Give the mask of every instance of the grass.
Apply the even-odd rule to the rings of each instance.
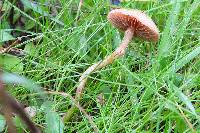
[[[160,41],[156,44],[143,41],[135,37],[130,45],[125,56],[109,66],[91,75],[81,102],[81,104],[89,115],[93,116],[93,120],[100,132],[191,132],[200,131],[200,60],[200,29],[199,25],[200,21],[200,2],[197,0],[189,1],[176,0],[169,2],[165,1],[155,2],[125,2],[121,3],[120,7],[127,8],[133,8],[143,10],[153,18],[160,30]],[[15,47],[26,50],[26,56],[18,58],[12,56],[13,60],[5,61],[9,58],[7,54],[1,56],[4,62],[4,70],[20,74],[33,81],[42,87],[54,91],[65,92],[74,96],[79,77],[90,65],[102,59],[113,51],[118,46],[124,34],[108,23],[106,16],[110,9],[109,1],[100,0],[85,0],[80,12],[79,18],[76,23],[77,10],[78,2],[71,1],[59,0],[60,4],[56,7],[51,5],[59,4],[51,0],[49,6],[44,6],[44,1],[40,0],[37,4],[37,8],[32,8],[27,4],[24,10],[20,9],[15,3],[5,1],[8,10],[3,13],[2,18],[1,27],[6,33],[13,34],[12,37],[21,37],[23,41]],[[59,95],[49,95],[45,97],[51,102],[50,109],[57,114],[48,121],[43,113],[43,105],[37,93],[32,93],[23,87],[17,86],[10,86],[9,90],[19,101],[28,106],[34,106],[38,108],[37,115],[32,119],[44,130],[48,130],[48,132],[59,132],[59,130],[53,131],[50,127],[52,121],[59,122],[58,118],[70,108],[73,103],[69,98],[65,98]],[[64,132],[92,132],[92,126],[84,114],[78,111],[71,122],[64,126]],[[12,6],[14,9],[14,14],[17,20],[17,14],[21,15],[21,19],[25,21],[24,26],[16,24],[13,28],[9,26],[9,13]],[[105,103],[102,105],[98,102],[97,97],[101,92],[104,96]],[[24,127],[19,126],[19,129],[26,130]],[[55,17],[44,13],[50,14],[54,13]]]

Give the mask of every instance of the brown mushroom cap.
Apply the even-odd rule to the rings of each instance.
[[[150,17],[149,18],[146,14],[139,10],[118,9],[117,9],[115,9],[108,13],[108,19],[114,26],[123,31],[125,31],[130,28],[133,30],[134,34],[134,36],[144,39],[144,40],[157,42],[159,38],[159,31],[157,27]]]

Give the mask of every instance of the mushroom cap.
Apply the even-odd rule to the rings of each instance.
[[[126,30],[131,28],[133,30],[134,34],[134,36],[144,39],[144,40],[157,42],[159,39],[159,31],[157,27],[151,18],[149,17],[143,12],[139,10],[118,9],[113,9],[115,10],[110,11],[107,17],[110,22],[117,28],[123,31],[127,31]]]

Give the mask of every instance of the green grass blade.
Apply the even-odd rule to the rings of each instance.
[[[172,46],[172,41],[173,41],[172,37],[175,26],[177,22],[179,11],[180,13],[180,5],[181,3],[177,1],[173,4],[173,8],[171,12],[169,17],[168,17],[166,25],[164,30],[163,33],[159,47],[159,52],[158,56],[160,59],[161,60],[166,57],[168,56],[172,49],[171,50]]]
[[[197,115],[194,107],[190,99],[176,86],[170,81],[169,82],[170,88],[174,91],[176,96],[186,105],[188,109],[190,109],[191,112],[195,115]]]
[[[174,64],[173,66],[168,69],[168,73],[172,73],[176,72],[183,67],[193,59],[199,55],[200,53],[200,46],[198,47],[192,51],[184,57],[179,60],[175,63]]]

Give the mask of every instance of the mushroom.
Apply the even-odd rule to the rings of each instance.
[[[115,52],[120,56],[124,54],[125,52],[126,47],[127,47],[129,42],[131,41],[133,37],[138,37],[144,40],[156,42],[159,40],[159,33],[158,29],[155,24],[150,17],[149,18],[146,14],[139,10],[135,10],[119,9],[114,9],[116,10],[112,10],[108,15],[108,20],[117,28],[123,31],[125,31],[125,34],[121,44],[120,45]]]
[[[89,67],[82,75],[79,80],[79,84],[76,91],[76,100],[79,101],[84,90],[86,82],[87,82],[88,75],[95,71],[104,67],[110,64],[116,59],[124,55],[129,43],[132,39],[133,37],[137,37],[147,41],[157,42],[159,39],[159,31],[155,24],[150,17],[149,17],[143,12],[139,10],[118,9],[113,9],[115,10],[110,11],[107,17],[110,22],[117,28],[125,32],[124,38],[123,39],[119,46],[112,54],[108,56],[102,61],[100,61]],[[64,117],[64,122],[69,121],[69,120],[72,116],[75,109],[74,105]]]

